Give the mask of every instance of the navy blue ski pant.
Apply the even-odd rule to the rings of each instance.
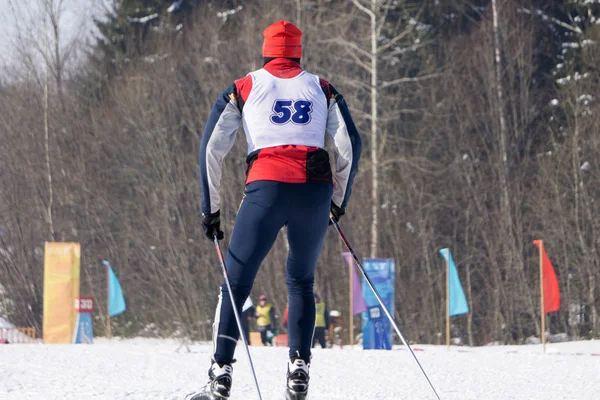
[[[272,246],[281,228],[286,225],[289,247],[286,275],[289,307],[288,316],[288,328],[290,357],[297,356],[309,363],[315,320],[315,308],[313,288],[315,267],[327,232],[332,192],[332,185],[328,183],[308,183],[296,184],[267,181],[256,181],[247,185],[242,203],[238,212],[225,261],[231,286],[237,309],[240,315],[242,306],[250,292],[259,267]],[[219,363],[232,363],[239,334],[227,287],[223,282],[213,326],[214,360]]]

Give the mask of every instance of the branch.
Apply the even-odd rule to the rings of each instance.
[[[397,157],[399,158],[389,159],[379,163],[380,167],[391,164],[397,163],[401,163],[409,165],[418,170],[425,173],[433,174],[437,174],[444,171],[445,167],[438,170],[430,170],[420,166],[420,165],[404,157]],[[434,164],[430,160],[426,159],[427,158],[418,157],[419,160],[425,163]]]
[[[383,122],[396,121],[403,117],[399,114],[425,114],[435,116],[435,114],[429,113],[424,110],[418,109],[395,109],[394,112],[399,115],[392,117],[384,117],[378,116],[378,122]],[[357,112],[365,115],[361,115],[361,119],[362,118],[366,120],[371,121],[372,117],[370,113],[367,113],[357,109],[348,106],[353,115]]]
[[[370,91],[371,90],[371,86],[366,84],[359,80],[351,79],[345,78],[347,79],[343,79],[346,83],[347,85],[357,87],[355,88],[361,89],[366,91]],[[339,74],[338,77],[340,77]]]
[[[371,85],[365,83],[361,80],[354,77],[350,77],[339,73],[335,73],[335,79],[340,82],[344,82],[344,85],[352,86],[362,90],[369,91],[371,90]],[[313,68],[315,73],[320,76],[327,76],[331,72],[323,68],[317,67]]]
[[[333,43],[347,47],[349,47],[354,50],[355,50],[371,60],[372,55],[368,52],[360,47],[355,43],[346,41],[340,38],[335,38],[333,39],[321,40],[317,42],[323,44],[329,43]]]
[[[351,112],[353,116],[359,116],[357,117],[366,120],[370,120],[371,118],[370,114],[360,109],[349,106],[348,107],[349,111]]]
[[[351,0],[356,6],[358,8],[362,11],[369,15],[370,17],[374,18],[375,16],[373,12],[361,4],[356,0]]]
[[[415,82],[434,78],[438,77],[442,74],[437,73],[436,74],[432,74],[418,77],[406,78],[401,78],[386,82],[382,83],[379,88],[385,88],[396,84],[410,82]]]
[[[385,4],[381,6],[384,10],[383,14],[381,15],[379,23],[377,29],[377,38],[379,38],[384,27],[385,23],[385,21],[387,18],[388,13],[391,7],[389,6],[390,1],[388,1],[388,4]]]
[[[373,72],[372,67],[363,62],[356,54],[350,51],[348,51],[347,54],[348,54],[355,60],[356,64],[363,68],[364,69],[370,74],[374,73]]]
[[[577,33],[579,34],[583,34],[583,31],[577,26],[573,26],[566,23],[553,17],[547,16],[551,21],[562,27]],[[522,7],[518,9],[518,11],[522,11],[530,15],[533,15],[532,11],[526,8]]]
[[[413,51],[417,50],[417,49],[425,46],[426,45],[433,43],[433,40],[432,40],[427,41],[416,44],[414,44],[408,47],[405,47],[397,49],[385,55],[389,57],[406,53],[406,52]]]
[[[438,174],[444,171],[444,169],[436,170],[431,170],[427,169],[408,159],[402,156],[392,159],[388,159],[377,164],[378,168],[395,163],[399,163],[408,165],[421,172],[429,174]],[[358,175],[362,175],[372,169],[372,163],[367,164],[369,165],[363,166],[361,165],[360,171]],[[420,158],[421,161],[425,161],[431,163],[426,158]]]
[[[379,53],[386,50],[395,43],[399,40],[402,39],[411,32],[412,32],[412,28],[410,28],[397,35],[388,42],[386,44],[382,45],[377,48],[377,52]]]
[[[407,114],[414,115],[418,114],[421,115],[427,114],[426,110],[420,109],[401,108],[403,109],[394,109],[393,112],[397,115],[384,117],[382,116],[378,116],[378,123],[382,123],[396,121],[400,120],[403,116]],[[428,113],[430,116],[434,114]]]

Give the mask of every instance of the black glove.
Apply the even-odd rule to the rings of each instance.
[[[216,234],[218,240],[224,240],[224,234],[222,230],[221,232],[220,225],[220,210],[216,212],[211,214],[202,214],[202,219],[201,221],[205,236],[211,240],[214,240],[214,235]]]
[[[337,206],[332,200],[331,204],[331,208],[330,210],[332,218],[334,219],[336,223],[339,223],[340,218],[345,214],[345,209]],[[330,219],[329,224],[329,225],[333,225]]]

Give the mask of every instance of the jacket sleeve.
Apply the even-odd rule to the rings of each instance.
[[[339,207],[346,208],[351,192],[354,178],[358,170],[358,164],[360,157],[362,148],[362,144],[360,136],[353,121],[343,96],[338,93],[333,86],[329,85],[330,96],[326,129],[333,141],[336,153],[336,164],[334,178],[333,176],[334,186],[332,200]]]
[[[200,181],[202,193],[202,214],[209,214],[214,213],[220,210],[220,184],[222,173],[222,166],[223,160],[234,144],[236,133],[241,121],[241,114],[238,108],[236,84],[233,84],[221,94],[212,108],[203,133],[200,149],[199,159]]]

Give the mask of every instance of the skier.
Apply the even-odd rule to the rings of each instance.
[[[342,96],[326,81],[302,69],[300,65],[302,32],[290,22],[281,20],[265,28],[262,53],[264,62],[263,67],[236,81],[218,99],[211,112],[203,134],[200,152],[200,177],[202,193],[202,223],[205,234],[210,240],[225,238],[220,225],[220,185],[223,159],[233,145],[237,130],[242,122],[248,145],[246,189],[235,222],[225,261],[236,308],[240,310],[251,289],[260,264],[271,248],[281,228],[287,226],[289,249],[286,274],[289,308],[288,328],[289,334],[289,361],[287,367],[286,399],[305,400],[308,391],[311,348],[315,319],[315,305],[313,297],[314,271],[327,229],[330,215],[337,221],[345,212],[361,151],[361,140]],[[232,382],[232,362],[239,334],[227,287],[223,282],[216,311],[213,336],[214,350],[208,374],[209,381],[199,394],[187,396],[193,400],[229,399]],[[326,131],[330,135],[337,155],[335,173],[331,171],[328,152],[324,150]]]
[[[261,295],[259,298],[259,305],[255,307],[255,316],[257,319],[257,328],[261,335],[261,341],[264,346],[272,346],[273,334],[274,327],[276,326],[276,320],[277,318],[273,304],[269,302],[266,295]]]

